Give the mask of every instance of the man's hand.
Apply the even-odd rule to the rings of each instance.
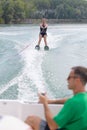
[[[38,94],[39,98],[39,103],[46,104],[44,103],[48,104],[48,100],[46,94],[44,92],[44,95],[40,93]]]

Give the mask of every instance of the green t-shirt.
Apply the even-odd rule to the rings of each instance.
[[[86,93],[81,93],[77,94],[65,102],[64,106],[61,110],[53,119],[58,125],[59,126],[62,128],[64,128],[64,130],[87,130],[87,93],[85,92]]]

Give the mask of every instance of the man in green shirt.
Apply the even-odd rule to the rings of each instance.
[[[72,68],[70,73],[67,79],[68,83],[68,88],[72,90],[74,95],[73,97],[69,99],[53,100],[48,100],[47,97],[40,94],[39,95],[40,102],[43,104],[44,110],[46,121],[44,121],[38,117],[36,116],[30,116],[26,119],[26,123],[30,125],[35,130],[87,130],[87,94],[85,86],[86,86],[87,80],[87,68],[81,66],[77,66]],[[53,116],[50,109],[48,105],[48,103],[64,103],[64,105],[60,112],[56,115],[53,118]]]

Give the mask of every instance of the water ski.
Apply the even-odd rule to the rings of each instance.
[[[40,50],[40,46],[38,45],[36,45],[35,48],[36,50]]]
[[[44,50],[48,51],[46,50],[49,50],[49,48],[50,47],[46,46],[45,45]]]

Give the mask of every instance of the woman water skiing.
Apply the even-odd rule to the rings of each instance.
[[[35,46],[35,47],[38,51],[40,49],[40,45],[42,38],[44,39],[45,47],[44,48],[45,50],[49,50],[49,48],[47,44],[47,29],[48,25],[45,18],[42,18],[42,21],[40,25],[40,29],[39,38],[38,45]]]

